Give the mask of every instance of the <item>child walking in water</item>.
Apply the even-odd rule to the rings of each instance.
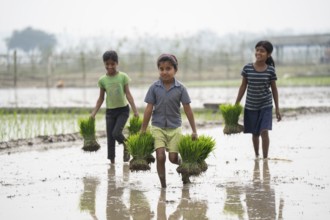
[[[276,82],[277,78],[275,70],[275,64],[271,55],[273,50],[273,45],[268,41],[259,41],[255,47],[255,57],[256,59],[254,63],[249,63],[244,66],[241,73],[242,77],[242,81],[240,86],[235,104],[239,104],[247,88],[246,100],[244,110],[244,133],[252,133],[252,140],[254,148],[255,156],[259,158],[259,139],[261,135],[263,158],[268,158],[269,142],[269,137],[268,130],[272,130],[272,112],[273,104],[272,99],[274,99],[275,107],[275,112],[277,120],[280,121],[281,117],[279,106],[278,90],[277,89]]]
[[[168,151],[168,156],[171,163],[179,165],[181,161],[178,154],[178,143],[182,134],[181,126],[182,122],[180,110],[180,104],[182,103],[184,111],[187,117],[192,130],[192,138],[195,139],[198,137],[193,113],[190,104],[191,101],[185,86],[174,77],[178,69],[178,62],[175,56],[171,54],[162,54],[157,61],[157,65],[159,72],[159,79],[150,86],[145,98],[147,105],[144,112],[144,116],[141,129],[141,133],[146,132],[151,117],[152,115],[152,121],[151,132],[155,140],[155,146],[157,165],[157,170],[162,188],[166,188],[166,173],[165,169],[166,155],[165,151]],[[185,176],[182,176],[183,183],[189,183],[189,177]]]
[[[129,103],[134,113],[135,118],[139,116],[139,115],[129,88],[129,83],[130,79],[126,73],[117,70],[118,62],[118,56],[116,52],[111,50],[107,51],[103,54],[103,60],[106,71],[106,74],[102,75],[98,80],[99,92],[99,96],[97,100],[96,105],[94,109],[91,114],[91,117],[95,118],[95,116],[103,103],[106,92],[106,123],[107,139],[108,155],[107,157],[113,165],[115,162],[115,145],[116,141],[121,144],[123,144],[123,158],[124,162],[129,162],[130,156],[124,144],[125,138],[122,132],[127,121],[129,117],[130,107],[129,109],[128,103]]]

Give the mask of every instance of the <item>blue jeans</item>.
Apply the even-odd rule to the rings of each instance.
[[[124,135],[123,134],[123,130],[127,121],[129,117],[129,112],[130,110],[128,104],[127,106],[113,109],[107,109],[106,112],[106,123],[107,139],[108,155],[108,159],[113,160],[115,157],[115,145],[116,141],[120,144],[124,143],[126,139]]]

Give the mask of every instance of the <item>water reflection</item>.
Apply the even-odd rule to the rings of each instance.
[[[125,204],[123,203],[123,199],[122,197],[124,192],[124,188],[123,186],[117,187],[116,184],[116,167],[112,165],[111,165],[109,169],[108,170],[108,183],[107,196],[106,211],[106,215],[107,219],[130,219],[130,216],[129,211]],[[125,178],[129,179],[128,178],[124,172],[123,176],[124,180]]]
[[[161,189],[161,191],[158,202],[157,207],[157,220],[167,220],[166,209],[166,189]]]
[[[81,196],[80,197],[80,202],[79,207],[80,205],[80,210],[84,212],[85,211],[89,212],[89,213],[93,219],[97,219],[97,217],[95,211],[95,204],[96,192],[97,188],[100,183],[99,179],[95,177],[84,177],[83,180],[84,190]]]
[[[276,219],[276,210],[275,191],[271,184],[271,177],[268,162],[268,160],[255,160],[254,164],[252,182],[244,187],[234,182],[227,183],[226,190],[227,195],[223,211],[225,215],[226,214],[239,219],[267,219],[271,220]],[[279,210],[277,219],[283,219],[282,215],[283,215],[284,200],[281,198],[279,202]],[[260,164],[262,164],[262,174],[260,168]],[[245,199],[243,198],[245,193]]]
[[[182,190],[181,199],[175,211],[171,214],[170,215],[168,219],[170,220],[183,219],[188,219],[195,220],[193,219],[199,220],[208,219],[207,214],[207,208],[208,210],[207,202],[195,200],[191,200],[189,186],[187,187],[183,187]]]
[[[48,107],[50,103],[52,107],[91,107],[95,105],[94,100],[99,91],[98,88],[69,88],[65,87],[60,89],[56,88],[17,88],[14,92],[18,95],[12,96],[12,89],[0,88],[1,107],[15,107],[17,102],[17,107]],[[283,107],[318,106],[329,106],[330,100],[330,87],[281,87],[281,106]],[[219,103],[228,100],[234,100],[236,97],[236,88],[224,87],[212,87],[206,88],[197,87],[195,88],[190,88],[189,93],[193,102],[191,107],[198,108],[203,108],[203,103]],[[144,107],[145,102],[143,102],[146,91],[146,87],[132,87],[131,92],[135,97],[137,107]]]
[[[143,192],[136,190],[130,190],[130,213],[132,217],[132,219],[137,220],[148,220],[152,218],[152,213],[150,207],[150,205],[146,197]]]
[[[252,184],[246,187],[246,200],[247,212],[249,219],[276,219],[276,209],[275,196],[275,192],[270,183],[270,173],[268,164],[268,160],[263,160],[260,162],[259,160],[255,160],[254,168],[253,173],[253,180]],[[263,167],[262,174],[262,179],[261,174],[260,167],[259,163],[262,163]]]
[[[242,197],[244,193],[244,189],[236,184],[234,183],[228,183],[226,189],[226,194],[227,196],[225,201],[224,210],[223,210],[225,214],[232,216],[237,216],[238,219],[244,219],[244,211],[245,213],[241,200],[241,195]]]

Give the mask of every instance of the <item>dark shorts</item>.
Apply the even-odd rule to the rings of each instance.
[[[260,110],[252,110],[244,109],[244,133],[250,133],[258,135],[260,134],[262,130],[272,130],[272,107],[268,107]]]

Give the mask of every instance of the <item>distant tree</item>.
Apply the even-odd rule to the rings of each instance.
[[[47,33],[41,30],[34,29],[30,27],[28,27],[20,31],[15,30],[12,34],[12,36],[6,39],[6,42],[8,50],[15,49],[21,49],[27,53],[31,52],[35,50],[39,50],[43,56],[49,55],[50,54],[57,43],[57,41],[54,35],[50,34]]]

